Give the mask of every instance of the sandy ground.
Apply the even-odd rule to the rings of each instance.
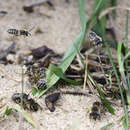
[[[70,0],[70,4],[66,4],[64,0],[53,0],[54,6],[55,6],[55,10],[45,5],[39,6],[34,8],[34,12],[30,14],[27,13],[22,10],[23,5],[35,1],[17,0],[5,0],[0,3],[0,10],[5,10],[9,13],[4,16],[0,16],[0,48],[6,48],[14,41],[15,41],[20,52],[41,46],[42,45],[46,45],[54,50],[59,53],[64,53],[80,30],[80,22],[78,13],[77,2],[74,0]],[[112,122],[116,123],[109,129],[119,130],[123,129],[121,123],[117,121],[119,120],[122,114],[122,108],[118,107],[115,107],[116,111],[116,115],[113,116],[108,113],[102,117],[100,121],[95,122],[90,120],[89,117],[88,109],[96,99],[95,97],[84,97],[63,95],[60,101],[60,106],[56,108],[56,112],[52,113],[47,110],[44,103],[44,97],[38,100],[38,104],[39,102],[44,109],[35,113],[31,113],[32,115],[42,127],[46,130],[99,130],[100,128],[108,123]],[[21,84],[15,82],[11,80],[0,71],[0,98],[4,97],[3,103],[6,103],[11,106],[16,105],[11,101],[11,97],[14,92],[21,92]],[[117,19],[113,24],[117,31],[119,41],[123,41],[125,36],[125,16],[126,12],[119,10],[117,13]],[[0,130],[14,130],[18,129],[18,113],[14,113],[8,116],[6,120],[0,122]],[[31,32],[33,36],[25,38],[23,37],[16,37],[18,38],[13,37],[7,33],[7,29],[12,28],[21,29],[25,29],[29,30],[34,27],[34,28]],[[0,65],[1,66],[14,77],[19,80],[21,79],[21,67],[16,64],[11,65]],[[87,18],[89,17],[92,11],[93,1],[86,0],[86,10]],[[130,7],[130,0],[119,0],[118,5]],[[36,129],[25,120],[23,126],[25,130],[34,130]],[[26,82],[25,83],[24,92],[28,92],[31,90],[28,86]],[[37,34],[36,35],[36,31],[39,27],[43,33]],[[130,32],[130,23],[129,25],[129,34]],[[129,45],[130,43],[130,34],[129,36]],[[130,22],[130,16],[129,19]]]

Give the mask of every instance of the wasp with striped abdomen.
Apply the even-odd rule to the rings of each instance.
[[[29,36],[30,35],[31,37],[31,33],[27,32],[29,31],[23,30],[12,29],[8,29],[7,32],[10,34],[17,36],[23,35],[24,36]]]
[[[16,29],[12,28],[7,30],[8,33],[16,36],[22,36],[20,35],[27,36],[31,36],[31,35],[30,31],[34,29],[34,25],[30,30],[26,31],[28,30],[20,29]]]

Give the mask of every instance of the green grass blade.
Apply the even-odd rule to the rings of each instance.
[[[79,12],[80,20],[81,24],[82,32],[85,32],[86,26],[86,21],[87,23],[86,18],[85,4],[85,0],[78,0],[78,4]]]
[[[123,94],[122,92],[120,79],[118,74],[117,71],[116,67],[112,58],[111,52],[109,47],[107,43],[105,41],[104,43],[106,47],[106,49],[108,53],[109,58],[113,68],[113,70],[115,74],[117,81],[120,91],[122,100],[124,101]],[[124,103],[124,102],[123,101],[123,103]]]
[[[62,69],[57,67],[52,64],[50,64],[49,69],[54,73],[60,78],[73,85],[82,85],[84,83],[82,82],[77,82],[77,81],[66,78],[66,77],[62,71]]]
[[[120,71],[123,84],[126,90],[128,90],[128,84],[126,78],[125,72],[123,71],[125,71],[124,64],[124,60],[129,57],[129,55],[125,55],[127,56],[123,59],[121,53],[122,47],[122,43],[118,43],[117,57],[119,66],[119,71]],[[129,53],[128,52],[128,54],[129,54]]]
[[[128,121],[130,120],[130,118],[129,116],[127,120],[126,118],[126,115],[122,117],[122,123],[125,130],[129,130],[130,129],[130,125]]]
[[[122,43],[118,43],[117,56],[119,67],[120,72],[123,73],[124,71],[124,65],[123,67],[124,63],[122,61],[121,51],[122,45]]]
[[[125,115],[125,120],[126,118],[127,124],[126,122],[127,126],[126,127],[128,128],[128,111],[125,104],[124,99],[123,93],[122,90],[120,81],[119,76],[118,74],[114,63],[112,57],[110,50],[110,49],[107,43],[105,41],[105,45],[108,53],[109,58],[113,68],[117,81],[119,89],[120,89],[121,98],[122,102]]]
[[[6,116],[10,115],[11,111],[12,113],[12,108],[9,108],[9,106],[7,106],[5,111],[4,114],[4,115],[8,115]]]
[[[126,27],[125,27],[125,45],[126,45],[125,53],[126,55],[125,55],[125,59],[124,59],[125,60],[125,68],[126,68],[127,81],[128,81],[128,91],[129,91],[129,93],[130,93],[130,77],[129,77],[129,72],[128,72],[128,58],[127,57],[129,57],[129,54],[130,52],[128,51],[128,23],[129,23],[128,18],[129,17],[129,11],[126,12]],[[130,94],[129,95],[130,95]]]
[[[117,0],[111,0],[111,4],[113,7],[117,6]],[[116,17],[116,10],[114,10],[112,12],[114,20]]]
[[[97,33],[97,34],[101,36],[101,35],[105,36],[106,32],[105,34],[106,24],[106,16],[105,15],[102,19],[101,17],[101,20],[98,20],[96,24],[93,26],[92,30]],[[101,12],[102,11],[107,8],[110,2],[110,0],[104,0],[106,1],[102,0],[95,0],[94,3],[94,11],[97,16],[99,16],[99,15]]]
[[[120,89],[121,98],[122,102],[125,115],[127,116],[127,109],[125,105],[123,93],[122,91],[120,79],[118,74],[114,63],[112,57],[110,49],[107,43],[105,42],[104,41],[108,54],[109,58],[113,68],[117,81],[119,89]],[[127,117],[127,119],[128,119],[128,118]]]
[[[128,60],[126,59],[130,58],[130,52],[129,52],[125,55],[124,60]]]
[[[126,20],[125,33],[126,31],[125,36],[125,54],[124,63],[124,67],[126,71],[127,83],[127,87],[128,89],[126,91],[127,103],[130,104],[130,79],[128,69],[128,59],[129,55],[128,48],[128,17],[129,13],[127,10],[126,15]],[[123,122],[124,129],[127,130],[129,129],[129,123],[130,123],[128,115],[128,108],[127,110],[126,106],[123,105],[124,109],[124,114],[125,114]]]
[[[99,13],[107,7],[110,2],[110,0],[95,0],[94,3],[94,14],[95,12],[98,16],[99,14]]]
[[[130,92],[126,92],[126,96],[128,105],[130,105]]]

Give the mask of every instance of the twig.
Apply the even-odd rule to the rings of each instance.
[[[95,92],[94,93],[94,88],[92,84],[89,79],[87,79],[87,83],[91,92],[94,94]]]
[[[87,70],[88,62],[87,61],[88,57],[86,55],[86,59],[84,60],[86,60],[85,69],[84,82],[83,88],[85,91],[87,79]]]
[[[113,10],[118,9],[126,10],[130,11],[130,8],[128,7],[114,6],[116,7],[112,7],[108,8],[102,12],[101,13],[99,16],[99,20],[100,19],[104,16],[106,15]]]
[[[82,70],[84,67],[82,63],[81,58],[81,56],[83,60],[84,58],[84,57],[80,52],[80,56],[78,55],[77,54],[77,59],[78,63]]]
[[[100,67],[100,63],[97,62],[92,60],[88,60],[88,64],[92,66],[99,67]],[[103,64],[102,63],[103,68],[107,69],[111,68],[111,66]]]

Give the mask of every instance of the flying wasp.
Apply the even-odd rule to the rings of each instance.
[[[27,36],[31,36],[31,33],[28,32],[30,31],[35,27],[33,26],[29,31],[23,30],[14,29],[12,28],[7,30],[8,33],[16,36],[22,36],[20,35]]]
[[[27,32],[29,31],[23,30],[11,29],[9,29],[6,31],[10,34],[17,36],[24,35],[25,36],[29,36],[30,35],[31,37],[31,33]]]

